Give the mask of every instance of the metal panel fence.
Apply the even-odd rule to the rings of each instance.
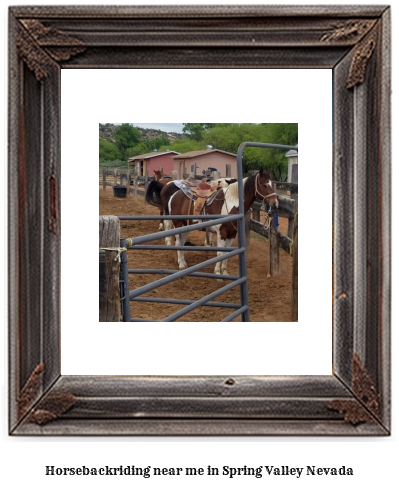
[[[237,220],[239,224],[243,219],[243,214],[235,215],[211,215],[198,217],[190,215],[180,216],[167,216],[168,220],[179,219],[193,219],[201,221],[199,223],[167,231],[159,232],[131,239],[122,239],[120,243],[122,249],[121,258],[121,277],[120,284],[121,288],[122,318],[124,322],[170,322],[175,321],[200,306],[215,307],[234,309],[232,313],[219,322],[228,322],[241,315],[243,322],[249,322],[249,309],[247,287],[247,275],[241,271],[239,276],[213,274],[214,273],[201,273],[200,270],[223,260],[237,255],[241,256],[246,254],[245,245],[236,247],[224,248],[199,246],[195,247],[177,246],[143,245],[153,241],[176,235],[177,231],[181,233],[197,230],[207,227]],[[223,252],[223,255],[213,258],[181,271],[159,269],[149,270],[134,270],[128,268],[127,250],[136,250],[190,250]],[[186,300],[166,298],[150,298],[141,296],[155,289],[186,276],[208,277],[212,279],[232,280],[229,284],[198,300]],[[137,318],[131,316],[131,301],[136,302],[166,303],[186,306],[160,321],[156,320],[145,320]],[[161,274],[166,276],[129,292],[129,274],[139,274]],[[238,286],[241,288],[241,303],[211,302],[214,298]],[[156,220],[165,219],[165,216],[142,216],[138,217],[119,217],[120,220]]]

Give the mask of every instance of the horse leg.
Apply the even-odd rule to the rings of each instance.
[[[164,224],[163,220],[161,220],[159,226],[159,231],[165,230],[164,229]],[[161,217],[162,216],[164,215],[164,211],[163,207],[161,207],[159,208],[160,212]]]
[[[215,268],[215,274],[219,274],[226,275],[228,274],[227,269],[227,265],[228,259],[226,259],[222,261],[217,262]],[[218,230],[217,233],[217,241],[218,247],[222,248],[223,247],[230,247],[233,239],[221,239],[220,234],[220,230]],[[217,257],[223,256],[226,252],[218,251],[217,253]]]
[[[164,220],[165,231],[171,230],[172,229],[171,222],[170,220]],[[167,246],[171,246],[172,244],[172,237],[170,236],[165,238],[165,243]]]
[[[177,246],[184,246],[188,235],[188,232],[184,232],[186,233],[182,233],[175,235],[176,239],[175,244]],[[184,257],[184,251],[177,251],[178,259],[179,269],[182,270],[187,268],[187,264]]]
[[[204,246],[207,247],[209,246],[210,248],[213,244],[213,233],[208,230],[210,229],[206,229],[205,236],[205,241]]]
[[[222,261],[221,266],[221,273],[224,275],[228,275],[227,266],[228,259],[226,259]],[[224,247],[231,247],[231,246],[233,239],[227,239],[226,238]]]
[[[221,239],[220,235],[220,231],[218,228],[217,233],[217,246],[220,247],[225,247],[225,240]],[[216,274],[221,274],[221,268],[222,262],[220,261],[216,263],[216,264],[214,272]],[[217,257],[219,257],[223,255],[224,254],[222,251],[218,251],[217,253]]]

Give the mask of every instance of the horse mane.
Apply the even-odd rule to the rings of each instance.
[[[231,200],[237,200],[239,199],[238,186],[238,182],[236,182],[231,184],[226,188],[224,188],[225,193],[228,192],[228,195]],[[243,181],[244,188],[249,178],[244,178]]]

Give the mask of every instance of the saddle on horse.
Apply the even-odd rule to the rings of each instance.
[[[194,215],[200,215],[205,205],[216,196],[216,192],[221,189],[220,182],[212,186],[208,183],[208,179],[204,177],[201,181],[193,179],[185,180],[181,183],[185,186],[182,189],[189,198],[190,196],[190,200],[189,211],[191,208],[191,204],[194,200]]]

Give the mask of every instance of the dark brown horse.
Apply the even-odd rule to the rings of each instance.
[[[158,182],[162,184],[163,185],[167,183],[172,181],[172,178],[163,176],[163,169],[159,169],[161,170],[154,170],[154,175],[155,181],[151,181],[154,182]],[[160,212],[160,215],[163,216],[164,214],[164,208],[161,203],[160,205],[157,205]],[[164,221],[160,219],[159,229],[160,231],[164,230]],[[167,244],[170,245],[170,240],[171,239],[167,240]],[[149,204],[153,204],[155,203],[151,203]]]
[[[165,215],[186,215],[193,214],[193,204],[187,196],[172,182],[165,185],[153,181],[148,188],[145,199],[148,203],[158,207],[162,204]],[[266,202],[271,206],[278,206],[277,196],[274,190],[271,178],[271,171],[266,172],[261,169],[256,175],[243,180],[244,188],[244,211],[247,212],[256,199]],[[219,189],[215,198],[210,205],[205,205],[203,213],[209,215],[218,215],[237,214],[239,210],[238,182]],[[229,247],[237,234],[237,222],[233,221],[207,228],[217,235],[217,247]],[[227,260],[216,263],[215,274],[227,274]],[[184,245],[189,233],[181,233],[176,235],[176,246]],[[185,269],[187,264],[184,258],[184,251],[178,251],[178,257],[179,269]],[[173,220],[173,225],[177,229],[188,224],[187,220]],[[189,223],[198,223],[193,218]],[[224,252],[217,252],[218,257]],[[165,223],[165,229],[170,228]]]
[[[170,186],[169,189],[172,195],[180,189],[171,181],[169,183],[165,184],[157,180],[155,180],[150,182],[147,188],[145,196],[145,201],[149,204],[158,208],[161,216],[168,215],[168,208],[164,206],[163,202],[160,198],[160,195],[164,187]],[[171,227],[171,222],[168,220],[160,220],[159,230],[169,230]],[[172,245],[172,241],[171,237],[167,237],[165,241],[167,245]]]

